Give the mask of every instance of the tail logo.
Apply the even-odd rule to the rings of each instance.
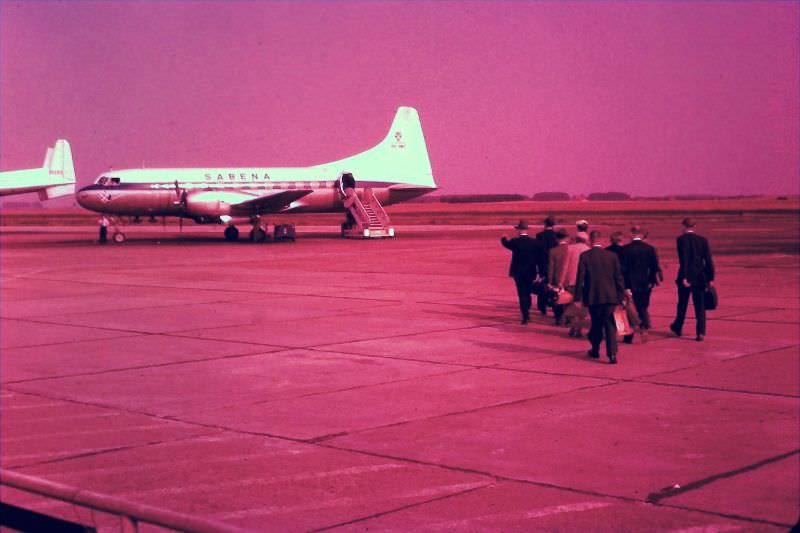
[[[402,132],[397,130],[394,134],[395,143],[394,141],[391,145],[392,148],[397,148],[402,149],[406,147],[406,145],[404,141],[403,143],[402,136]]]

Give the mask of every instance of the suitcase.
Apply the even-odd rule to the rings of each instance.
[[[276,224],[274,230],[274,241],[295,241],[296,233],[294,224]]]

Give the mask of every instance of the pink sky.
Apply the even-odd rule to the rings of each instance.
[[[371,147],[385,135],[397,106],[410,104],[420,112],[436,179],[444,193],[536,192],[550,190],[580,193],[621,189],[639,196],[684,193],[797,194],[799,181],[800,3],[796,2],[266,2],[14,2],[0,1],[0,169],[26,168],[39,165],[47,146],[63,136],[71,141],[80,184],[87,184],[108,168],[191,166],[304,166],[334,160]]]

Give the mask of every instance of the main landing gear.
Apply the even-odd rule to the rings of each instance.
[[[239,234],[239,230],[234,226],[228,226],[224,232],[225,239],[228,241],[237,241]]]
[[[252,228],[249,233],[249,241],[258,243],[266,241],[268,236],[267,229],[261,222],[260,217],[252,217],[250,221],[252,225]],[[232,242],[238,240],[240,232],[234,225],[229,225],[224,232],[225,239]]]

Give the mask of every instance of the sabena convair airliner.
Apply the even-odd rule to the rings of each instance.
[[[303,212],[346,212],[347,217],[342,226],[342,236],[389,237],[395,235],[381,206],[407,200],[436,190],[426,145],[417,111],[409,107],[400,107],[385,139],[372,149],[338,161],[309,167],[287,168],[195,168],[114,170],[103,174],[91,185],[80,190],[77,196],[78,203],[87,209],[112,216],[115,227],[114,241],[121,242],[126,238],[118,226],[120,216],[178,217],[192,219],[197,223],[225,224],[224,236],[228,240],[236,240],[240,234],[236,224],[253,224],[249,239],[259,242],[267,237],[260,217],[265,214]]]
[[[41,201],[75,193],[75,175],[69,142],[63,139],[57,141],[53,147],[47,149],[43,166],[38,168],[0,172],[0,196],[37,192]]]

